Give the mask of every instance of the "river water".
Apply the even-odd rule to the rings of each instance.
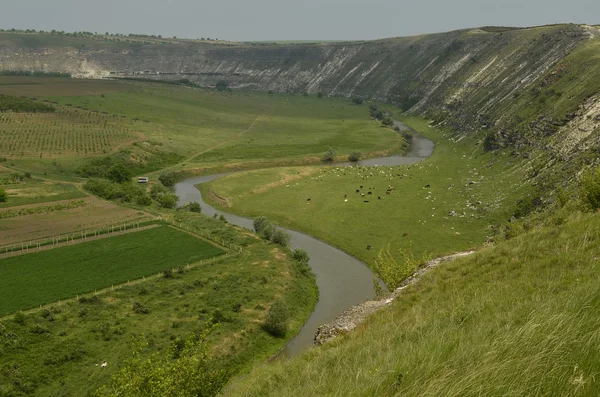
[[[310,258],[309,265],[316,277],[316,281],[319,291],[319,300],[313,312],[297,336],[286,345],[282,354],[288,357],[297,355],[312,345],[316,330],[321,325],[332,321],[347,308],[375,297],[373,284],[374,274],[364,263],[340,250],[306,234],[289,229],[281,228],[291,236],[290,249],[300,248],[306,250]],[[199,202],[205,216],[224,215],[229,223],[252,230],[253,220],[224,212],[216,209],[205,203],[200,192],[195,186],[231,174],[226,173],[189,178],[175,185],[175,192],[179,197],[179,205],[189,202]],[[407,154],[364,160],[357,163],[339,163],[334,166],[392,166],[416,163],[430,156],[434,148],[434,142],[418,134],[414,134],[410,150]],[[403,130],[409,128],[402,124],[395,122]]]

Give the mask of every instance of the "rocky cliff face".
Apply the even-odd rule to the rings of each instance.
[[[82,47],[72,40],[50,46],[14,44],[8,39],[0,39],[0,69],[20,69],[70,72],[79,77],[140,77],[156,79],[187,79],[205,86],[212,86],[219,80],[227,80],[231,86],[265,91],[323,93],[338,96],[359,96],[391,102],[413,112],[430,112],[429,116],[450,123],[458,135],[475,131],[487,131],[486,144],[491,148],[510,146],[516,148],[537,144],[544,138],[569,128],[567,124],[584,131],[580,134],[569,134],[569,143],[543,143],[563,155],[594,134],[598,126],[595,121],[598,97],[593,98],[592,87],[573,89],[564,79],[583,79],[577,73],[589,73],[573,55],[592,42],[597,43],[598,28],[577,25],[558,25],[524,29],[483,28],[431,35],[366,42],[317,44],[313,45],[216,45],[183,43],[164,45],[111,45],[107,43]],[[522,111],[524,107],[535,110],[528,113]]]

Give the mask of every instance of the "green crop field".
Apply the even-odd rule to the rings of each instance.
[[[84,293],[154,274],[158,272],[223,254],[222,250],[204,241],[170,227],[163,226],[114,237],[57,248],[50,250],[7,258],[0,260],[0,315],[6,314],[67,298]]]
[[[250,217],[266,216],[282,224],[326,240],[372,265],[379,251],[391,243],[391,250],[399,255],[398,250],[410,248],[417,255],[427,252],[436,255],[480,246],[493,231],[487,226],[507,222],[519,196],[528,190],[520,185],[525,173],[520,162],[505,161],[486,154],[472,141],[456,144],[448,142],[444,131],[428,127],[424,121],[407,118],[406,122],[433,139],[437,145],[431,158],[415,165],[388,167],[324,167],[271,169],[245,172],[228,176],[200,186],[206,198],[216,197],[211,192],[226,200],[228,207],[223,210]],[[366,250],[369,244],[375,249]]]

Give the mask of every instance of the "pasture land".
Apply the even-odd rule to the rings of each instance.
[[[97,199],[92,196],[84,199],[59,201],[55,202],[5,208],[0,209],[0,253],[3,247],[29,242],[33,242],[50,238],[74,234],[87,231],[92,232],[109,226],[148,220],[154,218],[148,213],[129,208],[122,207],[110,202]],[[30,210],[41,207],[52,207],[53,210],[45,209],[40,211],[36,210]],[[68,205],[75,201],[84,201],[83,205]],[[61,204],[71,207],[57,210],[56,206]]]
[[[224,251],[204,241],[171,227],[161,226],[136,232],[44,251],[0,259],[0,316],[19,310],[23,310],[99,289],[116,285],[132,280],[223,254]]]
[[[418,256],[426,252],[439,255],[480,246],[494,231],[488,226],[505,222],[510,218],[518,197],[528,190],[521,184],[526,171],[520,162],[502,154],[495,156],[487,154],[474,142],[450,143],[442,130],[428,127],[422,120],[405,120],[437,143],[431,159],[413,165],[390,167],[316,167],[268,169],[233,174],[200,186],[204,194],[214,205],[227,205],[226,211],[249,217],[265,216],[293,229],[301,230],[322,239],[371,264],[375,261],[379,251],[391,243],[391,250],[399,257],[399,249],[410,249]]]
[[[182,222],[231,244],[244,247],[241,255],[221,257],[210,263],[176,272],[169,278],[161,277],[103,292],[95,298],[90,294],[80,301],[71,300],[26,313],[22,316],[6,317],[0,320],[0,390],[5,393],[45,396],[66,395],[85,395],[110,382],[111,377],[121,368],[121,363],[132,354],[131,342],[143,334],[150,345],[141,352],[143,357],[165,350],[171,345],[180,346],[180,342],[199,330],[212,318],[218,318],[220,324],[210,336],[211,350],[223,367],[234,373],[268,357],[278,351],[287,339],[272,337],[260,327],[272,302],[279,298],[285,298],[291,314],[289,335],[296,333],[312,310],[317,298],[313,277],[293,262],[286,251],[221,221],[195,214],[166,212],[177,222]],[[105,369],[99,366],[104,360],[109,364]]]
[[[99,95],[129,90],[131,85],[117,81],[101,80],[79,79],[40,77],[14,76],[0,76],[0,94],[31,97],[48,96]]]
[[[179,168],[211,168],[235,163],[248,164],[263,162],[279,164],[303,161],[318,162],[324,153],[332,146],[340,156],[348,155],[352,151],[362,151],[366,156],[403,150],[406,144],[395,132],[370,119],[366,105],[352,105],[349,100],[341,99],[251,93],[240,91],[228,92],[167,86],[147,83],[130,83],[131,90],[104,95],[61,97],[54,95],[51,99],[63,104],[69,103],[98,111],[125,116],[127,120],[140,119],[135,127],[153,141],[160,142],[165,150],[178,153],[187,158]]]

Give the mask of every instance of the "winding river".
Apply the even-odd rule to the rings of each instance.
[[[321,325],[332,321],[347,308],[373,298],[375,294],[373,284],[374,274],[364,263],[340,250],[306,234],[293,230],[281,228],[291,235],[290,249],[300,248],[306,250],[310,258],[309,265],[316,277],[316,281],[319,291],[319,299],[313,312],[296,337],[289,342],[284,349],[283,355],[290,357],[297,355],[312,345],[316,330]],[[195,186],[231,174],[223,173],[189,178],[175,185],[175,191],[179,198],[179,205],[189,202],[200,202],[203,214],[210,216],[223,214],[229,223],[253,230],[253,220],[217,210],[204,202],[201,193]],[[390,166],[412,164],[423,160],[433,154],[434,144],[431,140],[415,133],[412,142],[410,151],[406,154],[365,160],[355,163],[341,163],[334,166]],[[409,128],[403,124],[396,122],[402,131]]]

